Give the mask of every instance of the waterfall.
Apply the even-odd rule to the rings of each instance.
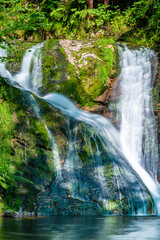
[[[137,162],[151,174],[156,179],[157,175],[158,157],[158,146],[156,134],[156,123],[155,118],[153,112],[153,108],[151,99],[152,91],[152,77],[151,60],[155,58],[156,63],[156,57],[154,53],[150,50],[136,50],[132,51],[125,47],[125,51],[124,49],[119,47],[120,55],[122,59],[122,68],[121,73],[119,78],[121,95],[120,102],[118,106],[118,110],[120,118],[120,136],[123,152],[127,159],[129,158],[129,153],[136,162]]]
[[[41,52],[42,44],[38,44],[27,51],[23,58],[20,72],[13,76],[6,68],[5,62],[0,63],[0,75],[10,81],[12,85],[31,93],[30,97],[33,108],[38,118],[44,122],[40,110],[39,106],[32,94],[33,93],[40,99],[57,108],[66,116],[66,121],[68,125],[68,137],[69,144],[68,153],[63,168],[61,167],[60,158],[56,142],[52,133],[45,123],[45,127],[51,142],[57,176],[61,180],[60,184],[67,188],[71,185],[75,184],[76,188],[73,192],[72,197],[83,200],[89,199],[88,195],[81,192],[84,187],[80,177],[81,169],[77,169],[82,163],[76,151],[76,143],[78,127],[72,132],[70,126],[70,121],[75,122],[75,125],[82,122],[90,133],[89,146],[95,169],[93,169],[93,178],[97,179],[97,183],[100,189],[98,193],[97,199],[102,199],[103,205],[108,205],[108,189],[104,174],[104,163],[100,152],[107,154],[113,161],[115,180],[115,184],[117,185],[120,202],[122,201],[122,195],[120,189],[123,182],[123,188],[126,193],[128,198],[128,202],[131,207],[131,214],[147,214],[146,204],[147,192],[144,186],[148,189],[155,203],[155,209],[154,213],[160,214],[160,190],[158,182],[156,181],[158,157],[157,142],[155,128],[156,124],[153,112],[153,108],[151,102],[151,90],[153,78],[151,68],[151,59],[156,55],[150,50],[129,50],[127,47],[118,49],[121,57],[122,69],[119,79],[119,83],[121,92],[120,101],[117,108],[120,131],[116,129],[111,122],[102,116],[84,111],[78,109],[72,101],[61,94],[55,93],[50,93],[44,96],[40,95],[38,88],[42,86],[42,73]],[[96,163],[92,152],[91,139],[93,140],[96,148]],[[7,56],[7,50],[0,47],[0,55],[2,58]],[[99,140],[103,149],[99,149],[97,138]],[[84,130],[84,139],[86,139],[86,134]],[[120,171],[119,165],[125,174]],[[128,189],[130,185],[133,190]]]
[[[7,45],[4,43],[3,43],[0,48],[0,76],[7,79],[11,80],[12,79],[12,75],[10,73],[6,68],[6,61],[5,61],[7,57]]]
[[[61,168],[60,159],[58,148],[56,142],[52,133],[48,128],[45,123],[44,123],[51,143],[52,151],[54,159],[54,166],[57,172],[56,179],[58,182],[62,180]]]
[[[151,96],[152,94],[152,84],[154,80],[157,62],[157,58],[153,51],[148,49],[134,50],[129,50],[126,46],[123,48],[119,46],[119,52],[121,59],[121,73],[119,77],[119,82],[121,95],[119,104],[118,105],[118,111],[120,130],[120,139],[122,151],[124,155],[131,165],[141,178],[147,187],[150,192],[151,192],[158,209],[159,209],[160,205],[159,200],[160,193],[159,184],[155,181],[157,180],[158,160],[159,159],[158,152],[158,146],[156,130],[156,121],[154,116]],[[151,61],[154,61],[155,67],[154,71],[151,69]]]
[[[41,85],[42,75],[41,76],[42,70],[42,68],[40,58],[41,60],[40,49],[42,48],[43,44],[38,44],[27,50],[23,58],[21,66],[21,69],[19,73],[15,75],[13,81],[17,83],[25,89],[28,90],[35,92],[37,92],[37,89],[42,86]],[[31,75],[31,66],[33,59],[34,61],[33,67]]]
[[[16,86],[22,90],[27,90],[32,92],[38,94],[38,90],[42,85],[42,76],[43,78],[42,69],[42,55],[41,50],[43,46],[43,43],[36,45],[26,51],[25,55],[23,57],[20,72],[16,74],[13,77],[6,69],[5,62],[0,63],[0,70],[1,75],[5,78],[9,79],[12,83],[14,86],[14,83],[19,84]],[[47,131],[50,141],[52,149],[54,160],[55,170],[56,168],[57,174],[57,179],[61,179],[61,168],[59,155],[57,146],[52,133],[48,128],[43,120],[43,118],[41,115],[40,109],[38,104],[35,98],[31,93],[28,97],[28,98],[35,114],[38,118],[42,120]],[[7,57],[7,46],[4,47],[6,48],[0,48],[0,53],[1,57]],[[1,71],[2,68],[3,71]],[[31,69],[32,66],[32,71]]]

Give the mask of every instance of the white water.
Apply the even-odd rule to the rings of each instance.
[[[152,104],[151,100],[152,88],[152,81],[151,58],[157,58],[151,50],[145,50],[145,52],[136,50],[132,51],[125,47],[125,51],[121,48],[118,49],[122,58],[122,70],[119,78],[121,93],[121,97],[120,102],[118,108],[119,114],[121,117],[120,132],[120,136],[123,150],[124,154],[128,151],[125,150],[129,149],[130,153],[135,160],[137,162],[147,169],[156,179],[157,175],[158,153],[158,147],[156,135],[156,125],[155,118],[153,114]]]
[[[62,95],[53,93],[46,96],[43,98],[49,103],[57,107],[63,111],[66,115],[70,116],[79,121],[85,122],[86,123],[92,126],[98,131],[104,142],[110,142],[110,151],[112,147],[112,153],[116,155],[118,152],[118,154],[123,156],[124,155],[134,170],[139,176],[142,180],[145,185],[148,189],[152,196],[155,203],[157,209],[156,210],[159,215],[160,213],[160,189],[159,185],[155,179],[141,166],[138,160],[135,156],[133,156],[122,137],[124,133],[121,131],[120,136],[120,140],[119,138],[119,134],[109,121],[103,117],[95,114],[94,115],[90,113],[84,111],[80,111],[70,100],[63,96]],[[124,132],[125,132],[125,126],[124,128]],[[108,148],[105,149],[108,150]],[[64,107],[63,105],[64,102]],[[128,137],[128,132],[127,135]]]
[[[126,48],[124,52],[120,49],[123,61],[123,66],[120,78],[120,84],[122,93],[119,108],[121,119],[120,134],[116,129],[107,119],[101,116],[80,110],[67,98],[61,94],[51,93],[43,97],[39,96],[38,89],[41,85],[42,73],[41,61],[38,52],[42,45],[37,45],[25,53],[22,63],[21,71],[13,77],[6,68],[5,63],[0,63],[0,75],[8,79],[12,82],[18,83],[22,87],[28,91],[34,92],[39,98],[41,98],[50,104],[58,108],[66,115],[78,121],[83,122],[93,127],[99,134],[101,143],[106,151],[110,151],[115,156],[125,156],[131,166],[141,179],[150,192],[156,205],[156,210],[157,214],[160,214],[160,190],[159,185],[153,177],[156,171],[157,157],[156,143],[156,138],[150,138],[150,136],[155,135],[155,130],[150,126],[155,124],[155,120],[150,118],[151,114],[150,90],[151,82],[151,66],[149,56],[147,52],[143,55],[141,51],[130,51]],[[55,147],[54,138],[52,138],[51,133],[46,126],[47,130],[53,145],[53,153],[57,161],[57,168],[60,175],[61,173],[60,161],[57,147]],[[152,177],[144,168],[148,162],[151,163],[155,158]],[[7,57],[6,50],[0,48],[0,53],[1,57]],[[98,169],[98,175],[101,180],[103,177],[103,169]],[[73,148],[70,135],[69,154],[73,150]],[[33,55],[35,59],[32,72],[31,74],[30,72],[31,65],[33,60]],[[146,213],[145,206],[143,209],[139,209],[138,213]],[[137,193],[143,202],[144,197],[142,193]],[[148,147],[146,147],[151,144],[152,151],[148,154]],[[69,169],[69,155],[66,163]],[[39,108],[35,111],[39,117]],[[147,142],[144,148],[143,143],[144,141]],[[97,147],[97,152],[99,155],[99,150]],[[146,124],[146,120],[148,120],[148,125]],[[75,175],[73,171],[73,179]],[[74,170],[71,166],[70,169]]]
[[[0,76],[6,78],[10,80],[12,79],[12,75],[10,73],[6,68],[6,61],[5,61],[7,57],[7,47],[3,42],[2,47],[2,49],[0,46]]]
[[[42,70],[41,61],[39,61],[39,55],[41,59],[41,55],[39,54],[38,54],[43,45],[44,44],[38,44],[27,50],[23,58],[21,66],[21,69],[19,73],[15,75],[13,81],[14,81],[24,88],[24,89],[32,91],[37,92],[38,88],[41,87],[42,81],[41,83],[42,77]],[[32,73],[31,75],[31,65],[34,58],[34,63]],[[32,75],[34,77],[31,79]],[[33,82],[34,79],[34,84]]]
[[[152,78],[151,59],[156,57],[154,53],[150,50],[136,50],[132,51],[125,47],[125,49],[119,47],[120,55],[122,59],[122,68],[121,73],[119,78],[121,94],[120,102],[118,108],[120,119],[120,137],[121,147],[124,155],[129,162],[133,169],[137,172],[152,195],[156,204],[158,213],[160,213],[160,189],[159,185],[156,180],[157,175],[158,163],[158,147],[156,131],[156,124],[154,115],[153,110],[151,98],[152,90]]]
[[[25,55],[23,57],[21,68],[20,72],[12,76],[10,72],[6,70],[6,66],[5,62],[1,63],[0,64],[0,75],[8,79],[13,83],[11,84],[17,83],[18,85],[17,87],[21,86],[24,90],[28,90],[34,93],[38,94],[38,90],[42,85],[42,57],[41,50],[43,46],[43,43],[36,45],[26,51]],[[39,106],[36,100],[33,96],[34,95],[29,95],[29,99],[35,113],[38,118],[42,120],[46,129],[51,143],[52,151],[54,159],[54,166],[57,172],[57,180],[59,180],[62,178],[61,173],[60,156],[59,158],[58,148],[54,139],[54,137],[52,133],[48,128],[43,120],[42,116],[41,115]],[[2,48],[0,48],[0,56],[6,58],[7,56],[7,50]],[[32,66],[32,70],[31,72],[31,68]]]
[[[23,60],[21,66],[21,71],[17,74],[14,77],[14,81],[15,81],[21,86],[26,89],[38,94],[38,90],[42,85],[42,76],[43,78],[42,69],[42,58],[41,49],[43,46],[43,44],[38,44],[27,51],[23,58]],[[61,171],[61,167],[59,154],[57,145],[54,139],[54,137],[51,131],[49,130],[40,113],[40,109],[38,104],[33,95],[30,95],[31,99],[30,100],[32,106],[38,118],[42,120],[47,131],[50,140],[54,161],[54,167],[56,170],[57,174],[56,176],[58,182],[62,179]],[[31,65],[32,63],[32,71],[30,71]]]
[[[48,135],[50,139],[52,150],[53,155],[54,159],[54,166],[57,172],[56,179],[57,181],[61,181],[62,179],[61,169],[60,158],[57,144],[56,143],[54,137],[52,133],[45,124],[45,127],[47,131]]]

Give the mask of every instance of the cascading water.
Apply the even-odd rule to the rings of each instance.
[[[22,61],[21,68],[20,72],[14,76],[13,81],[14,81],[24,88],[25,90],[29,90],[35,92],[37,92],[38,88],[41,87],[42,82],[41,84],[42,77],[41,72],[42,74],[41,60],[41,56],[39,53],[41,52],[39,52],[43,45],[42,44],[38,44],[38,45],[32,47],[32,48],[27,50],[24,56]],[[33,60],[34,60],[34,64],[33,66],[32,73],[30,73],[31,65]]]
[[[120,101],[118,105],[118,113],[120,120],[120,140],[123,153],[126,158],[130,163],[133,168],[139,175],[147,187],[150,192],[151,192],[158,209],[159,209],[160,205],[160,198],[159,200],[160,193],[159,184],[155,182],[157,181],[158,159],[158,146],[156,130],[156,122],[155,117],[153,112],[153,108],[151,99],[152,89],[152,84],[154,80],[157,63],[157,58],[153,51],[146,49],[137,50],[131,51],[125,45],[124,49],[119,46],[119,51],[122,61],[122,68],[121,73],[119,78],[119,82],[121,94]],[[154,61],[155,68],[153,71],[151,68],[151,60]],[[152,178],[148,175],[150,174]]]
[[[136,50],[132,51],[125,47],[125,51],[124,49],[119,47],[119,51],[122,58],[122,70],[119,79],[120,84],[121,94],[120,102],[118,106],[118,110],[120,118],[120,137],[123,151],[124,155],[128,158],[127,151],[130,151],[130,154],[136,162],[137,162],[151,174],[155,178],[157,177],[158,161],[158,147],[156,133],[156,123],[155,118],[153,112],[153,108],[151,100],[152,82],[152,78],[151,59],[155,60],[154,62],[156,63],[156,57],[154,53],[150,50],[141,51]]]
[[[89,146],[94,166],[91,166],[93,178],[97,185],[97,196],[94,196],[97,201],[102,201],[104,205],[108,205],[108,189],[104,174],[105,163],[101,153],[105,154],[113,161],[114,181],[117,186],[119,199],[122,205],[122,192],[124,192],[128,199],[128,203],[131,209],[130,214],[147,214],[146,201],[148,194],[144,186],[145,185],[151,194],[155,204],[155,210],[151,211],[160,215],[160,189],[158,184],[154,177],[156,174],[156,170],[158,159],[158,152],[156,146],[155,129],[155,121],[152,110],[150,96],[151,92],[151,67],[150,58],[155,55],[150,50],[140,51],[131,51],[126,48],[118,48],[122,57],[122,69],[120,77],[121,99],[118,108],[118,116],[120,116],[120,132],[105,118],[101,116],[80,110],[67,98],[61,94],[53,93],[48,94],[42,97],[38,92],[38,88],[42,86],[42,71],[40,50],[43,44],[38,44],[25,53],[23,60],[21,71],[13,77],[6,68],[5,63],[0,63],[0,73],[2,77],[9,79],[12,84],[19,88],[35,94],[39,98],[45,101],[51,105],[61,110],[62,114],[67,116],[69,143],[68,153],[63,167],[61,167],[58,149],[52,133],[45,124],[52,146],[52,150],[55,160],[58,179],[61,179],[61,186],[68,188],[71,183],[72,192],[72,197],[85,201],[90,199],[86,187],[82,182],[90,179],[84,176],[84,174],[81,168],[83,164],[77,153],[76,144],[78,133],[78,123],[83,123],[87,129],[83,136],[87,144],[86,134],[89,134]],[[42,119],[39,107],[34,97],[31,95],[33,108],[38,118]],[[6,50],[0,48],[0,53],[1,57],[7,57]],[[96,152],[95,156],[93,156],[91,140],[95,146]],[[76,126],[71,132],[70,124],[71,119]],[[102,150],[99,148],[98,141],[100,142]],[[153,173],[150,175],[144,168]],[[32,71],[30,74],[31,63],[32,65]],[[92,186],[92,181],[88,185]],[[75,189],[72,188],[75,183]]]
[[[13,77],[10,73],[10,78],[8,78],[8,71],[6,76],[4,73],[4,77],[10,79],[13,83],[17,83],[19,85],[16,87],[23,87],[24,90],[28,90],[38,94],[38,90],[42,85],[42,55],[41,50],[43,46],[43,43],[31,47],[33,48],[27,50],[23,58],[20,72],[14,76]],[[51,131],[48,128],[43,120],[42,116],[41,115],[39,106],[36,100],[33,95],[29,94],[28,97],[31,105],[36,116],[43,121],[44,124],[48,134],[51,144],[54,160],[54,164],[57,171],[57,179],[61,179],[61,168],[59,156],[57,146]],[[4,55],[7,58],[7,54],[6,49],[2,49],[2,54],[0,55]],[[5,63],[3,63],[3,68],[5,67]],[[32,66],[32,70],[30,73],[31,65]]]
[[[50,139],[52,150],[53,155],[54,159],[54,165],[57,172],[56,180],[59,181],[63,180],[62,179],[61,169],[60,158],[58,148],[53,135],[51,131],[50,131],[46,125],[45,126],[45,127],[47,131],[48,135]]]

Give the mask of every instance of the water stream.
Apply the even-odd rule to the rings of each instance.
[[[27,51],[23,58],[20,72],[13,76],[6,68],[5,62],[0,63],[0,75],[9,80],[11,84],[19,88],[23,91],[27,90],[27,92],[33,93],[39,98],[53,106],[61,110],[62,114],[66,115],[66,120],[68,127],[69,147],[67,156],[63,167],[66,173],[64,180],[63,177],[58,149],[53,135],[49,128],[45,125],[49,138],[51,142],[53,155],[57,173],[57,177],[66,188],[71,184],[76,186],[72,196],[78,199],[85,201],[87,197],[82,194],[82,186],[80,174],[80,170],[74,171],[82,164],[76,152],[76,142],[78,127],[75,127],[73,132],[70,127],[70,119],[76,123],[82,122],[90,132],[90,138],[94,141],[96,148],[96,156],[95,169],[93,169],[93,176],[99,184],[101,190],[98,197],[102,199],[104,205],[108,204],[107,200],[108,190],[104,175],[104,164],[101,155],[101,151],[105,152],[111,156],[111,158],[116,159],[114,163],[115,181],[118,189],[122,188],[119,184],[124,183],[124,189],[127,189],[128,201],[132,209],[131,214],[147,214],[146,199],[148,194],[144,186],[148,189],[154,201],[155,205],[152,214],[160,214],[160,188],[156,179],[157,175],[158,155],[156,132],[156,122],[154,117],[151,99],[151,89],[154,78],[154,74],[151,68],[151,62],[152,58],[156,63],[156,57],[153,51],[147,49],[143,50],[130,50],[126,47],[119,47],[119,53],[121,57],[121,73],[119,79],[119,84],[121,92],[120,99],[117,109],[117,113],[120,131],[108,120],[102,116],[79,110],[71,100],[60,94],[56,93],[50,93],[44,96],[40,95],[38,90],[42,85],[42,73],[41,52],[42,44],[38,44]],[[31,104],[38,118],[43,121],[38,104],[31,93]],[[7,50],[0,48],[0,57],[7,57]],[[98,148],[97,137],[101,143],[103,150]],[[118,166],[121,166],[125,173],[125,177],[120,171]],[[122,200],[121,192],[122,191],[118,190],[119,199]],[[133,197],[136,199],[142,204],[134,203]],[[130,167],[127,172],[125,164],[129,164]],[[133,190],[129,190],[128,186],[132,186]],[[131,170],[135,175],[129,174]],[[84,139],[87,137],[84,131]],[[90,143],[91,154],[92,148]],[[30,71],[32,64],[32,71]]]

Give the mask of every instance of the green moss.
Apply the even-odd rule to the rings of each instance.
[[[79,153],[79,155],[83,163],[88,163],[89,161],[89,155],[87,150],[81,150]]]
[[[65,71],[65,57],[64,53],[58,44],[58,41],[54,40],[51,40],[44,42],[43,55],[43,60],[42,58],[43,64],[43,84],[49,84],[50,86],[46,86],[47,89],[49,87],[49,91],[58,91],[60,82],[63,81],[64,81],[66,69]]]
[[[54,172],[53,157],[47,132],[43,122],[41,121],[34,115],[30,105],[30,101],[27,94],[24,94],[19,90],[10,86],[1,78],[0,87],[0,112],[1,116],[0,123],[1,123],[0,136],[0,184],[3,190],[3,202],[5,199],[5,205],[17,211],[21,204],[22,196],[24,196],[30,199],[26,193],[21,193],[24,191],[18,191],[19,187],[26,188],[26,192],[30,192],[33,184],[24,180],[27,179],[33,181],[36,185],[38,181],[40,186],[46,178],[54,177]],[[36,196],[36,192],[31,193],[35,199]]]
[[[112,40],[108,40],[104,39],[100,41],[95,41],[94,46],[92,47],[82,47],[79,52],[73,52],[73,56],[74,56],[76,60],[76,64],[77,68],[68,63],[67,67],[67,71],[69,78],[63,85],[61,90],[66,93],[70,97],[82,106],[92,106],[96,98],[104,92],[107,88],[107,79],[110,77],[114,77],[117,73],[116,68],[117,70],[117,51],[114,45],[114,52],[111,45],[115,42]],[[83,56],[84,52],[86,55],[85,61],[87,61],[87,65],[84,65],[84,61]],[[80,64],[83,66],[79,67],[79,65]],[[114,71],[114,76],[112,75]]]

